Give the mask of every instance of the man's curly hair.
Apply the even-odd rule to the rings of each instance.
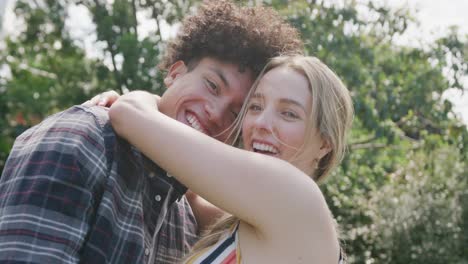
[[[176,61],[181,60],[190,65],[204,57],[212,57],[222,61],[238,64],[240,72],[250,68],[256,77],[268,60],[273,57],[285,53],[303,54],[303,43],[297,30],[281,18],[274,9],[266,7],[241,7],[229,1],[223,0],[218,1],[214,0],[204,2],[199,8],[196,14],[185,19],[176,38],[168,44],[166,54],[159,65],[160,69],[167,69]]]

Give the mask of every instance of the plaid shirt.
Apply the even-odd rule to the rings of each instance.
[[[17,138],[0,179],[0,263],[176,263],[197,239],[195,219],[184,195],[186,188],[116,135],[108,121],[108,114],[104,108],[77,106],[52,116],[25,132]]]

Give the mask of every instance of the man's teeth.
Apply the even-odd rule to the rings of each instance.
[[[192,127],[197,130],[203,133],[205,133],[204,130],[203,130],[201,125],[197,119],[197,118],[192,115],[187,115],[187,119]]]
[[[264,151],[265,152],[269,152],[275,154],[279,153],[278,152],[278,150],[274,147],[273,146],[261,143],[254,142],[253,145],[254,150]]]

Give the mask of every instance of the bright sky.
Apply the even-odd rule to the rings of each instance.
[[[420,40],[424,43],[430,42],[434,40],[438,37],[443,36],[449,26],[458,25],[460,34],[466,38],[468,34],[468,0],[386,0],[390,5],[398,7],[406,4],[416,11],[415,16],[420,22],[420,26],[414,25],[409,28],[406,35],[401,38],[402,44],[413,45],[411,46],[420,45]],[[461,117],[465,124],[468,124],[468,76],[463,77],[464,89],[464,93],[459,90],[451,89],[446,91],[443,96],[451,101],[454,105],[455,112]]]
[[[459,32],[463,35],[468,35],[468,0],[374,0],[375,2],[386,3],[397,8],[406,5],[410,7],[414,12],[415,17],[420,21],[420,25],[414,25],[410,27],[405,35],[400,38],[399,43],[414,46],[419,46],[423,43],[427,43],[432,41],[438,37],[443,36],[449,26],[456,25],[459,27]],[[100,57],[102,54],[94,41],[97,37],[92,32],[94,31],[91,20],[85,9],[74,7],[71,11],[71,18],[67,21],[67,25],[72,29],[72,36],[76,39],[82,39],[82,44],[86,49],[91,57]],[[468,125],[468,76],[465,76],[465,93],[455,90],[449,90],[443,95],[455,104],[455,111]],[[6,6],[3,26],[4,32],[0,32],[0,37],[4,34],[14,34],[15,30],[19,25],[15,21],[14,15],[12,14],[11,9],[15,0],[0,0],[0,15]],[[144,35],[150,34],[151,28],[156,27],[150,23],[142,23],[138,30]],[[167,37],[173,34],[174,30],[168,25],[163,25],[162,28],[163,37]],[[144,20],[146,14],[140,13],[138,17],[140,21]],[[331,2],[341,2],[344,0],[327,0]]]

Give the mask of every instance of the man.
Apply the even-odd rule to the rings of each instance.
[[[77,106],[52,116],[25,132],[17,139],[5,166],[0,182],[0,262],[35,263],[176,263],[197,239],[198,226],[193,212],[184,195],[186,188],[113,133],[105,108]],[[201,7],[196,15],[186,19],[177,38],[168,46],[167,53],[160,66],[169,71],[164,81],[168,89],[160,99],[159,108],[161,112],[219,140],[225,140],[232,124],[254,79],[269,58],[283,52],[301,52],[302,46],[297,31],[285,23],[271,9],[239,7],[226,1],[213,1]],[[196,195],[192,195],[192,202],[197,203]]]

